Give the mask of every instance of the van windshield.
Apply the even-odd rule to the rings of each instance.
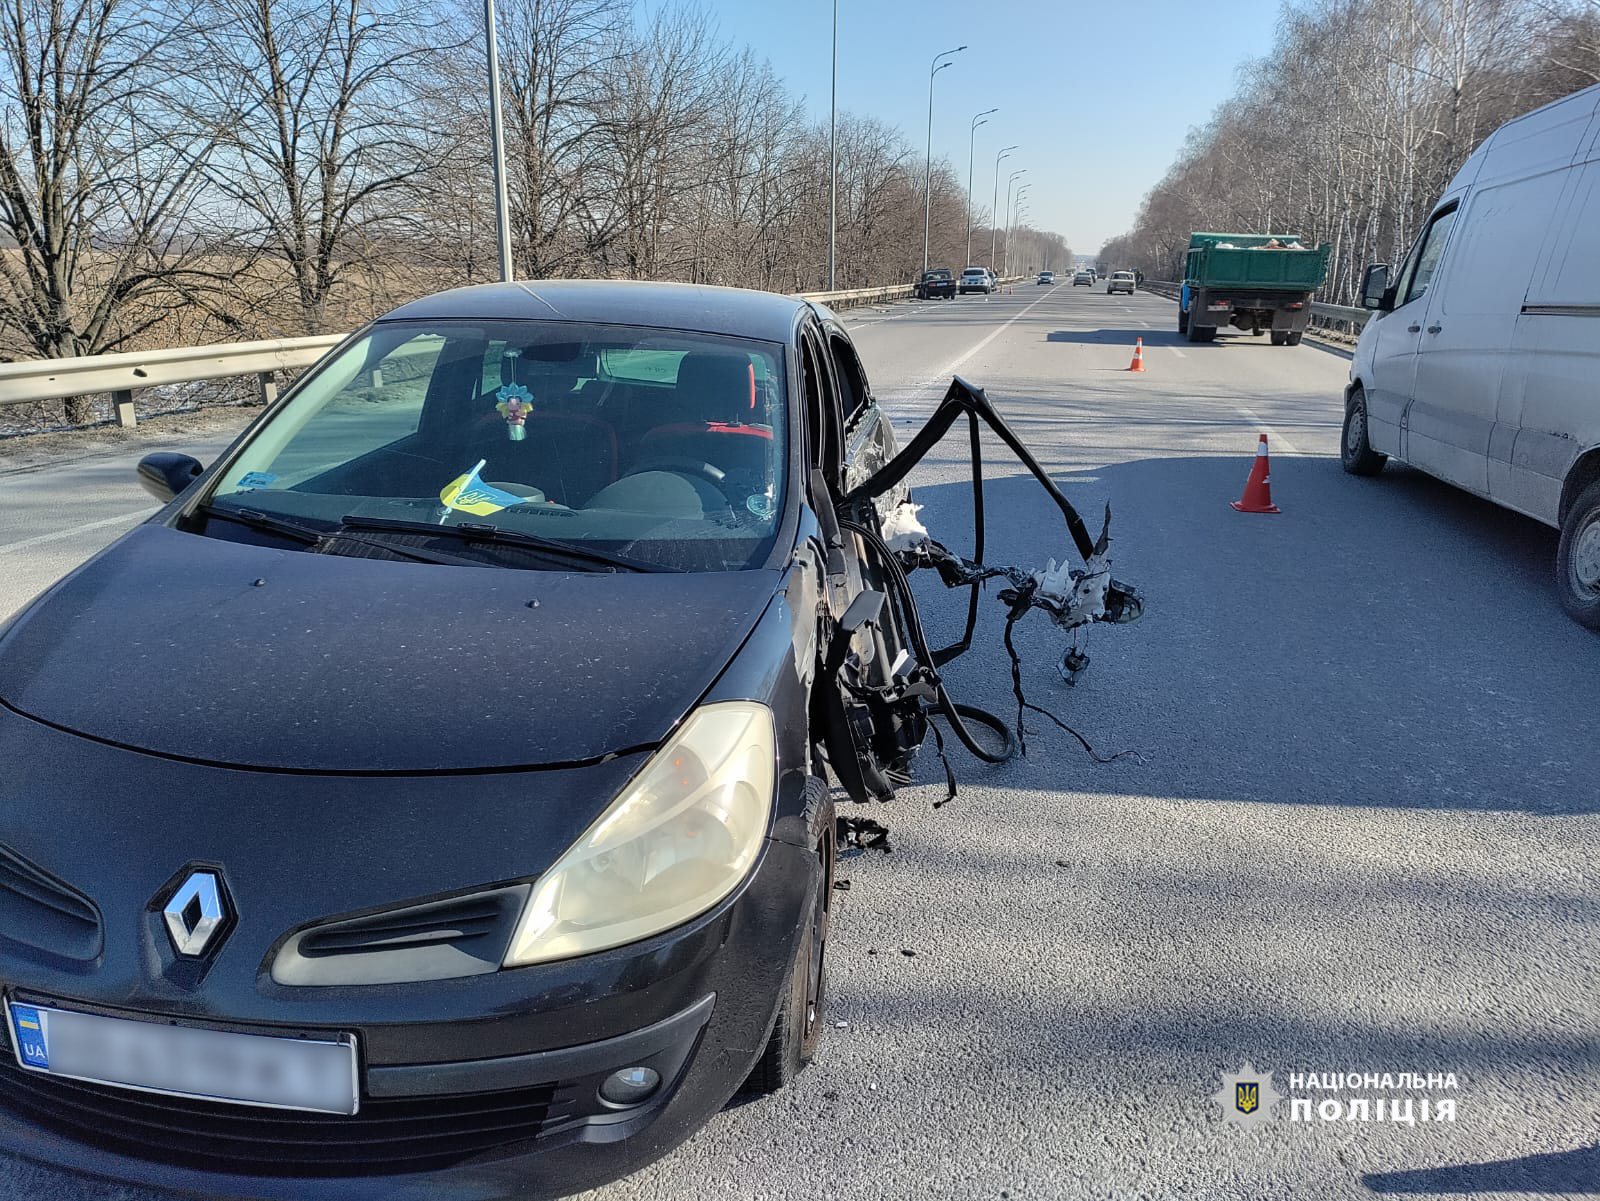
[[[211,515],[263,514],[317,530],[335,530],[353,516],[369,543],[381,522],[472,524],[678,570],[735,570],[764,564],[773,546],[784,501],[787,430],[782,350],[778,345],[686,332],[568,322],[381,322],[323,363],[253,435],[206,499]],[[473,555],[501,565],[528,566],[526,550],[474,547]],[[237,522],[208,522],[205,532],[234,537]]]

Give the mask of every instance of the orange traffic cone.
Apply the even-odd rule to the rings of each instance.
[[[1247,513],[1267,513],[1274,514],[1282,512],[1271,500],[1270,487],[1270,471],[1267,434],[1260,435],[1255,458],[1241,500],[1229,503],[1237,511]]]
[[[1131,372],[1145,372],[1142,350],[1142,337],[1136,338],[1136,344],[1132,361],[1127,370]]]

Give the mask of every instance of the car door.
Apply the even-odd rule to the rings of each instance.
[[[1395,306],[1390,312],[1375,314],[1369,324],[1372,343],[1370,365],[1364,377],[1369,437],[1375,450],[1408,458],[1405,436],[1405,412],[1412,399],[1418,349],[1422,338],[1429,286],[1438,267],[1456,217],[1457,203],[1453,200],[1439,209],[1430,219],[1403,266],[1396,289]]]
[[[1499,412],[1518,318],[1526,302],[1530,280],[1556,217],[1578,143],[1576,134],[1588,126],[1587,111],[1575,131],[1565,133],[1560,122],[1525,119],[1496,134],[1460,212],[1428,300],[1428,308],[1417,356],[1412,403],[1406,418],[1406,460],[1442,478],[1483,495],[1503,494],[1517,424],[1504,421]]]
[[[891,424],[873,397],[868,380],[852,343],[842,328],[830,324],[825,334],[832,368],[844,412],[844,452],[843,475],[846,490],[853,489],[874,474],[899,451]],[[908,488],[903,484],[878,499],[877,507],[881,518],[910,494]]]
[[[1536,270],[1518,321],[1500,407],[1500,421],[1515,431],[1514,446],[1500,484],[1491,476],[1491,493],[1497,500],[1554,526],[1561,520],[1563,494],[1568,475],[1579,456],[1600,446],[1600,412],[1595,381],[1600,379],[1600,143],[1597,139],[1592,160],[1567,172],[1568,182],[1540,267]]]

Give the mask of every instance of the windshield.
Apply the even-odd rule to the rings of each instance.
[[[216,482],[207,512],[226,518],[245,510],[328,531],[360,518],[362,546],[383,538],[383,521],[482,526],[679,570],[734,570],[759,566],[771,552],[783,506],[787,425],[781,346],[682,331],[531,321],[481,322],[381,323],[326,362],[252,438]],[[541,566],[524,547],[486,543],[473,549],[474,560],[511,566]],[[203,533],[243,538],[238,521],[208,521]]]

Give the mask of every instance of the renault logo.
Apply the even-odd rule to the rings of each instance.
[[[228,917],[226,904],[217,875],[212,871],[198,870],[191,873],[164,906],[163,915],[171,941],[179,954],[192,957],[202,955]]]

